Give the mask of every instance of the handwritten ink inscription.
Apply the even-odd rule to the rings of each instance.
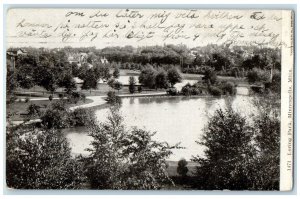
[[[20,40],[34,43],[34,41],[52,43],[50,42],[61,43],[97,43],[109,42],[117,45],[125,42],[140,45],[148,44],[177,43],[200,45],[210,43],[233,45],[266,45],[274,47],[290,47],[281,41],[281,35],[282,19],[281,12],[275,11],[217,10],[164,10],[108,9],[104,10],[94,9],[65,10],[59,9],[46,9],[42,12],[36,13],[29,9],[18,9],[9,13],[8,18],[8,43],[12,40]]]

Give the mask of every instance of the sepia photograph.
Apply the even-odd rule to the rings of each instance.
[[[293,189],[293,151],[294,35],[294,14],[293,10],[266,9],[181,9],[89,8],[45,8],[8,8],[5,17],[5,70],[6,92],[5,181],[8,190],[171,190],[289,191]]]

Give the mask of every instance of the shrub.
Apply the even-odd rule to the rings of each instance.
[[[253,68],[252,70],[248,72],[247,77],[248,81],[250,84],[257,83],[263,83],[268,81],[269,79],[270,81],[270,73],[267,71],[256,68]]]
[[[251,188],[253,179],[256,179],[255,176],[249,176],[250,172],[253,167],[252,163],[250,159],[253,155],[255,148],[251,145],[253,136],[253,133],[246,121],[246,119],[239,114],[231,110],[222,110],[220,109],[215,112],[214,116],[210,119],[202,137],[197,143],[207,148],[204,153],[206,153],[204,157],[195,156],[191,160],[199,164],[195,173],[198,179],[198,183],[194,185],[199,189],[210,190],[222,190],[226,189],[235,190],[242,190]]]
[[[183,177],[186,177],[188,172],[187,164],[188,164],[186,160],[184,159],[182,159],[178,161],[177,173]]]
[[[58,96],[60,99],[63,99],[64,95],[61,93],[59,93]]]
[[[132,76],[130,76],[129,79],[129,91],[130,93],[134,93],[135,91],[135,86],[136,82],[134,77]]]
[[[76,109],[70,113],[70,122],[72,126],[86,126],[90,124],[95,118],[94,114],[91,110],[82,108],[78,108]]]
[[[174,96],[178,94],[178,93],[177,89],[173,87],[173,88],[166,89],[168,90],[166,91],[168,95]]]
[[[235,95],[237,91],[236,92],[236,87],[234,83],[232,82],[222,82],[221,87],[221,88],[223,92],[223,94]]]
[[[35,104],[30,104],[27,109],[27,111],[29,118],[33,118],[39,116],[41,112],[40,111],[40,106],[39,106]]]
[[[52,101],[53,99],[53,95],[50,95],[49,97],[49,101]]]
[[[49,106],[48,107],[41,117],[42,123],[44,126],[45,127],[49,129],[55,128],[56,129],[60,129],[65,128],[69,126],[69,115],[67,110],[63,102],[59,101],[59,102],[54,103]]]
[[[142,90],[142,86],[139,86],[138,88],[138,92],[141,93],[143,89]]]
[[[190,83],[187,83],[186,85],[182,87],[181,93],[186,96],[188,96],[192,95],[192,87]]]
[[[116,105],[120,105],[122,102],[120,97],[116,95],[117,94],[113,91],[109,91],[107,94],[107,98],[105,99],[109,104]]]
[[[25,99],[25,103],[28,103],[30,99],[28,98],[30,97],[26,97]]]
[[[78,189],[83,181],[84,177],[82,164],[76,159],[72,158],[71,153],[71,149],[65,137],[61,135],[61,132],[57,130],[43,130],[30,127],[31,128],[8,129],[7,136],[6,170],[6,181],[8,187],[18,189]]]
[[[222,94],[222,90],[217,87],[213,86],[210,86],[209,91],[210,94],[214,96],[221,96]]]
[[[203,79],[208,85],[212,85],[216,83],[217,81],[217,76],[215,71],[214,68],[207,66],[202,69],[204,72],[203,71],[204,76]]]
[[[80,93],[80,99],[84,102],[86,102],[86,95],[84,93]]]
[[[71,92],[71,94],[69,94],[68,99],[69,102],[72,103],[77,104],[81,97],[81,94],[78,92]]]
[[[123,119],[116,107],[112,107],[106,122],[92,126],[89,134],[93,139],[92,146],[88,149],[91,153],[87,159],[87,163],[90,167],[87,167],[87,175],[90,181],[92,188],[100,189],[133,190],[154,190],[161,189],[167,183],[172,183],[172,180],[169,178],[166,170],[167,164],[166,160],[172,153],[171,149],[178,148],[177,145],[173,146],[168,145],[166,142],[158,142],[153,139],[154,133],[135,128],[131,129],[126,129],[123,123]]]

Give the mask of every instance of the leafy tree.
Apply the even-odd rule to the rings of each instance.
[[[57,85],[60,87],[64,87],[66,91],[66,93],[71,93],[74,89],[75,91],[77,87],[76,86],[75,80],[73,78],[72,74],[68,73],[66,74],[64,74],[58,82]]]
[[[253,162],[254,148],[251,144],[253,136],[253,131],[246,122],[245,118],[241,117],[238,113],[236,113],[231,110],[222,111],[221,109],[216,111],[214,116],[209,121],[203,136],[201,140],[196,142],[207,149],[204,151],[205,157],[196,156],[192,158],[192,161],[197,162],[200,166],[197,167],[196,174],[198,181],[197,188],[207,190],[224,190],[222,189],[238,190],[249,189],[252,185],[252,176],[250,176],[254,163]]]
[[[203,80],[209,85],[214,85],[217,81],[217,76],[215,71],[214,68],[207,66],[203,68],[204,74]]]
[[[184,159],[182,159],[178,161],[177,173],[183,177],[186,177],[188,172],[187,164],[188,164],[186,160]]]
[[[65,137],[57,130],[43,130],[34,128],[34,129],[22,126],[17,128],[9,128],[7,132],[6,169],[6,181],[8,187],[19,189],[78,189],[83,180],[82,164],[71,156],[71,150]]]
[[[92,69],[89,69],[86,73],[86,75],[83,80],[83,83],[81,88],[85,90],[86,90],[90,89],[90,93],[92,88],[93,89],[97,89],[98,85],[99,77],[97,77],[97,76]]]
[[[59,101],[58,102],[54,102],[49,105],[41,117],[41,119],[42,123],[45,128],[50,129],[54,128],[57,129],[61,129],[69,126],[69,115],[67,109],[64,104],[63,102]]]
[[[181,82],[182,80],[182,78],[180,74],[176,68],[173,68],[169,70],[168,69],[167,74],[168,80],[170,83],[172,87],[177,83]]]
[[[33,69],[31,65],[25,64],[27,65],[22,65],[17,69],[16,80],[21,88],[28,89],[29,89],[35,85],[35,83],[33,73],[34,73]]]
[[[116,80],[114,78],[110,78],[107,83],[111,88],[114,88],[114,84]]]
[[[113,91],[109,91],[107,94],[107,98],[105,99],[109,104],[116,105],[120,105],[122,102],[120,97],[116,95],[117,94]]]
[[[123,84],[121,82],[117,81],[115,81],[113,85],[113,88],[117,90],[118,90],[118,93],[120,89],[121,90],[123,86]]]
[[[268,72],[264,70],[262,70],[258,68],[253,68],[252,70],[248,72],[247,77],[248,81],[250,84],[259,83],[264,83],[269,81],[270,80],[270,76],[269,72]]]
[[[134,93],[135,91],[135,87],[136,81],[134,77],[132,76],[130,76],[129,79],[129,91],[130,93]]]
[[[221,88],[224,94],[235,95],[237,91],[236,92],[236,87],[234,83],[232,82],[226,81],[228,82],[222,82],[221,84]]]
[[[156,89],[157,88],[164,88],[164,89],[168,88],[168,79],[167,74],[164,70],[160,70],[157,74],[155,78]]]
[[[154,70],[152,66],[147,66],[146,68],[142,70],[139,76],[139,82],[145,86],[146,87],[151,88],[155,88],[155,84],[156,72],[157,74],[156,70]]]
[[[38,115],[39,117],[41,113],[40,109],[40,106],[39,106],[35,104],[30,104],[27,109],[27,112],[29,119],[38,117]]]
[[[117,79],[118,79],[120,75],[120,71],[118,67],[115,67],[113,74],[113,77]]]
[[[135,190],[140,189],[160,189],[163,183],[172,182],[168,176],[166,170],[167,165],[166,158],[170,156],[172,147],[171,147],[166,143],[161,143],[153,140],[152,138],[154,134],[143,130],[134,128],[134,129],[127,130],[123,124],[123,119],[119,112],[117,107],[112,107],[105,123],[97,124],[95,123],[90,129],[90,136],[93,136],[92,148],[88,149],[91,153],[88,159],[89,165],[87,174],[93,188],[104,189],[131,189]]]
[[[8,67],[7,67],[6,84],[6,89],[7,99],[11,99],[8,97],[13,96],[14,92],[19,86],[18,82],[15,79],[16,72],[12,69]]]
[[[93,113],[91,110],[82,108],[77,108],[69,114],[70,118],[71,126],[87,126],[92,123],[95,119],[94,111]]]
[[[254,166],[255,170],[254,176],[252,175],[253,179],[254,189],[259,190],[279,190],[280,168],[280,123],[279,119],[271,117],[266,113],[255,120],[255,136],[256,146],[258,150],[258,153],[256,157],[256,161]]]

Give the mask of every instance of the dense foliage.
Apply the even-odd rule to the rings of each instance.
[[[43,130],[21,126],[17,128],[9,128],[7,131],[6,173],[6,181],[8,187],[19,189],[78,189],[84,179],[84,176],[82,172],[82,164],[74,158],[71,157],[71,150],[67,141],[60,131],[52,129],[53,130]]]
[[[90,134],[93,138],[92,146],[89,150],[91,153],[88,159],[88,169],[87,174],[93,188],[102,189],[158,189],[162,187],[163,183],[167,183],[172,182],[166,171],[167,164],[166,159],[171,153],[170,149],[174,148],[165,143],[154,141],[152,138],[154,134],[144,130],[135,128],[127,130],[123,124],[123,119],[119,112],[117,107],[112,107],[105,123],[91,125],[89,128],[90,130]]]
[[[264,109],[262,114],[252,122],[247,121],[244,117],[230,109],[228,110],[217,110],[214,116],[210,119],[203,136],[197,143],[201,145],[205,146],[205,156],[196,156],[191,160],[199,163],[196,173],[197,179],[194,185],[197,189],[212,190],[222,190],[226,189],[235,190],[279,190],[279,174],[280,163],[279,159],[280,151],[280,122],[277,115],[269,109]]]

